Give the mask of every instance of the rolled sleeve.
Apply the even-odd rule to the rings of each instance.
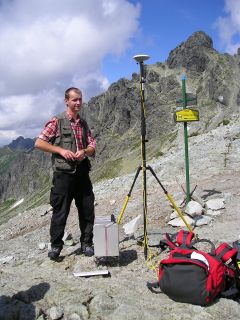
[[[44,128],[41,132],[38,138],[43,140],[49,142],[53,141],[59,134],[58,125],[58,121],[56,117],[54,117],[48,122],[46,124]]]
[[[92,149],[96,150],[96,140],[93,136],[90,130],[89,131],[87,135],[87,138],[88,146],[94,148]]]

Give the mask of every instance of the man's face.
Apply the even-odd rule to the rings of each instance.
[[[82,96],[81,92],[80,94],[74,91],[70,91],[69,94],[69,98],[64,100],[66,105],[72,113],[78,113],[80,111],[82,104]]]

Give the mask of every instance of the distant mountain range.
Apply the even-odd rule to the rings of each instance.
[[[4,147],[9,147],[10,149],[15,150],[27,151],[33,148],[34,147],[35,139],[27,138],[22,137],[24,136],[19,136],[18,138],[12,141],[9,145],[8,145]]]

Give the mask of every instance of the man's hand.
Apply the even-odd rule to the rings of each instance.
[[[39,138],[38,137],[35,143],[35,147],[46,152],[55,153],[60,155],[64,158],[69,161],[73,161],[77,160],[75,153],[74,153],[70,150],[64,149],[58,146],[53,145],[48,142],[43,140]],[[79,151],[84,154],[84,150]]]
[[[77,160],[76,156],[75,155],[71,150],[61,149],[59,152],[59,154],[67,160],[69,161],[73,161]]]
[[[79,161],[82,161],[85,157],[85,150],[82,149],[82,150],[76,152],[75,155],[75,159]]]

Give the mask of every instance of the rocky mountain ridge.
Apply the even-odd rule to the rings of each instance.
[[[197,94],[198,102],[196,107],[200,113],[200,121],[189,125],[189,137],[200,135],[220,126],[229,124],[239,115],[240,93],[240,75],[239,71],[240,55],[219,54],[213,47],[212,39],[203,32],[196,32],[171,52],[166,62],[152,65],[145,65],[146,78],[145,93],[147,120],[147,154],[148,160],[156,159],[167,153],[175,145],[179,130],[183,126],[173,122],[173,115],[176,109],[176,98],[181,92],[181,75],[186,73],[187,79],[186,84],[188,92]],[[131,80],[123,78],[112,84],[106,92],[90,100],[83,108],[83,115],[88,121],[95,134],[98,144],[97,155],[93,162],[92,179],[96,181],[110,178],[134,171],[139,164],[140,150],[140,117],[139,74],[133,74]],[[35,150],[33,152],[14,155],[10,154],[0,157],[0,163],[4,157],[4,170],[1,174],[0,191],[0,199],[3,203],[10,198],[16,199],[30,197],[32,202],[37,204],[42,199],[47,199],[46,190],[49,190],[51,173],[49,156]]]
[[[20,136],[14,140],[9,144],[10,145],[5,146],[13,150],[18,150],[27,151],[33,149],[34,145],[35,139],[27,138],[22,137],[24,136]]]

